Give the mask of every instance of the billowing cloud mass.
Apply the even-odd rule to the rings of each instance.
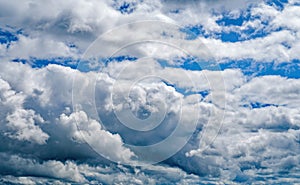
[[[300,44],[300,3],[294,0],[284,1],[267,0],[263,1],[199,1],[141,0],[120,1],[108,0],[100,1],[68,0],[60,2],[52,1],[0,1],[0,183],[7,184],[205,184],[232,184],[237,183],[252,184],[295,184],[300,182],[300,58],[299,54]]]

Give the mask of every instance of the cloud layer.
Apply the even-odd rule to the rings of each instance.
[[[161,164],[170,165],[175,168],[166,168],[168,174],[175,170],[184,170],[179,173],[192,173],[202,176],[222,177],[222,179],[240,181],[255,180],[257,174],[267,181],[268,174],[295,173],[299,170],[299,133],[300,121],[298,105],[295,100],[299,98],[298,89],[300,81],[296,79],[288,79],[277,76],[256,77],[248,81],[239,70],[226,70],[221,72],[225,78],[227,106],[222,129],[215,141],[204,152],[198,149],[207,138],[202,134],[203,128],[211,119],[214,125],[215,112],[219,109],[214,99],[210,99],[209,95],[199,102],[200,96],[179,94],[174,87],[168,86],[160,81],[151,83],[167,89],[171,94],[167,95],[165,91],[159,91],[156,96],[163,96],[165,103],[170,104],[168,109],[169,115],[160,127],[152,132],[135,135],[129,130],[118,124],[109,107],[110,95],[109,91],[115,78],[108,77],[100,79],[96,94],[102,98],[96,100],[97,108],[104,124],[109,131],[104,131],[96,120],[87,117],[86,112],[71,112],[72,102],[72,74],[77,73],[81,75],[82,80],[88,80],[94,75],[106,75],[97,73],[83,73],[69,68],[56,65],[50,65],[41,69],[33,69],[26,64],[1,62],[1,101],[2,105],[1,124],[2,151],[2,173],[14,174],[14,169],[20,171],[21,175],[32,174],[78,182],[86,182],[91,174],[86,171],[99,170],[91,166],[95,158],[101,165],[109,163],[104,159],[98,156],[85,142],[86,140],[96,151],[100,151],[106,158],[117,161],[134,160],[134,156],[138,155],[141,163],[145,158],[144,153],[134,153],[136,148],[126,148],[124,144],[143,145],[159,141],[172,131],[172,124],[176,124],[176,107],[171,106],[176,98],[182,96],[186,105],[186,115],[191,115],[194,106],[200,106],[195,110],[200,110],[196,133],[192,137],[188,144],[178,153]],[[132,176],[145,182],[143,178],[150,180],[161,174],[143,169],[137,176],[128,171]],[[134,87],[132,100],[145,97],[143,90]],[[177,134],[186,134],[189,130],[189,117],[183,116],[185,127]],[[131,101],[130,105],[133,111],[142,107],[150,109],[138,101]],[[198,182],[199,180],[197,176],[185,176],[182,180]],[[192,72],[193,79],[200,79],[198,76],[203,72]],[[166,152],[172,149],[172,145],[169,145],[168,150],[155,151],[156,156],[159,152]],[[287,95],[278,97],[280,95],[269,96],[271,92]],[[164,73],[175,73],[170,69],[164,68]],[[123,63],[116,63],[114,69],[122,67]],[[80,165],[79,161],[86,161],[87,165]],[[142,168],[157,168],[161,165],[145,167]],[[91,97],[85,96],[87,103]],[[93,172],[101,176],[103,172]],[[232,84],[232,77],[237,81]],[[264,90],[257,93],[263,86]],[[147,99],[145,103],[153,100]],[[128,181],[127,176],[123,181]],[[273,79],[276,83],[270,83]],[[25,167],[25,163],[31,166]],[[179,143],[174,140],[173,144]],[[292,177],[290,180],[296,182]],[[69,169],[63,172],[64,168]]]
[[[15,29],[17,41],[12,42],[8,48],[2,47],[3,55],[10,58],[23,58],[27,59],[31,57],[45,58],[54,57],[75,57],[84,52],[90,43],[100,35],[117,26],[138,21],[157,20],[176,24],[191,30],[214,54],[217,60],[232,60],[253,59],[257,61],[269,61],[286,62],[295,59],[299,59],[299,27],[297,23],[299,18],[299,7],[295,1],[284,2],[262,1],[255,1],[248,3],[238,0],[234,2],[222,1],[211,2],[205,1],[193,1],[189,3],[178,1],[155,1],[134,1],[130,2],[122,1],[75,1],[54,2],[50,1],[42,2],[33,1],[13,2],[1,1],[2,22],[4,29]],[[49,11],[44,11],[44,7],[48,7]],[[7,27],[3,25],[9,25],[13,28]]]
[[[300,18],[298,1],[256,1],[246,2],[241,0],[227,1],[180,1],[158,0],[102,1],[86,0],[56,2],[52,1],[0,1],[0,183],[23,184],[67,183],[90,184],[179,184],[286,183],[291,184],[300,183],[300,79],[290,74],[299,74]],[[281,73],[273,74],[278,68]]]

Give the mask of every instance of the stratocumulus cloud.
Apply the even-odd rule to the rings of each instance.
[[[299,35],[300,7],[297,1],[257,1],[247,2],[239,0],[229,1],[162,1],[158,0],[104,1],[74,1],[68,0],[60,2],[48,1],[0,1],[0,140],[0,182],[15,184],[75,183],[83,184],[180,184],[285,183],[289,184],[300,183],[300,98]]]

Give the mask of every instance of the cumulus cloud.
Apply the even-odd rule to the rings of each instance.
[[[100,153],[99,151],[106,157],[111,160],[115,161],[126,162],[135,154],[128,149],[124,148],[122,140],[119,135],[115,134],[102,130],[100,123],[95,120],[89,120],[86,113],[82,112],[77,112],[73,113],[69,116],[64,114],[60,115],[59,119],[59,123],[65,126],[67,132],[70,132],[70,138],[76,140],[80,142],[86,142],[96,151]]]
[[[50,1],[45,2],[25,1],[21,3],[15,2],[1,2],[2,12],[14,12],[14,14],[9,13],[2,15],[4,23],[22,29],[23,34],[19,34],[18,40],[13,42],[7,49],[4,46],[2,49],[9,58],[25,58],[32,57],[47,58],[55,56],[60,57],[70,56],[75,57],[84,52],[95,38],[100,35],[120,25],[126,24],[138,21],[156,20],[176,24],[183,27],[196,27],[190,30],[195,34],[203,32],[204,36],[200,34],[196,40],[187,44],[203,43],[208,47],[215,58],[219,60],[232,60],[253,59],[257,61],[273,61],[284,62],[299,58],[297,51],[299,47],[299,27],[297,23],[299,19],[298,11],[299,7],[294,5],[295,3],[291,1],[287,3],[281,2],[282,9],[278,9],[274,4],[270,4],[263,2],[254,1],[250,3],[238,0],[234,2],[222,1],[213,2],[207,1],[193,1],[189,3],[178,1],[174,2],[166,1],[137,1],[129,2],[125,1],[117,2],[104,1],[100,2],[94,1],[68,1],[57,3]],[[128,44],[129,38],[134,37],[141,39],[134,28],[128,28],[127,32],[123,30],[121,34],[113,34],[114,40],[121,36],[125,44]],[[241,26],[227,25],[223,25],[217,22],[227,17],[234,20],[245,14],[250,17],[244,19]],[[219,35],[230,33],[233,32],[241,37],[240,41],[233,43],[222,40]],[[180,47],[183,41],[175,36],[174,41],[168,41]],[[143,33],[153,38],[153,32],[139,30],[138,33]],[[193,53],[197,56],[201,56],[197,47],[193,47]],[[112,54],[115,50],[111,48],[103,48]],[[122,13],[122,9],[133,9],[128,13]],[[45,7],[51,8],[51,13],[44,11]],[[156,23],[152,23],[151,26],[146,26],[146,29],[154,27]],[[261,32],[260,36],[254,36],[257,34]],[[183,5],[178,9],[178,4]],[[29,51],[27,46],[31,46]],[[244,41],[243,38],[249,38]],[[178,27],[177,31],[180,32]]]
[[[39,114],[36,114],[34,110],[30,109],[24,109],[23,105],[25,97],[24,93],[18,93],[11,89],[10,85],[4,80],[0,79],[1,87],[0,91],[1,103],[1,110],[2,120],[3,124],[1,124],[1,129],[4,135],[9,136],[7,137],[14,138],[20,140],[28,141],[40,144],[45,144],[47,139],[49,138],[49,135],[41,130],[41,128],[37,125],[45,123],[43,119]]]
[[[249,59],[255,64],[263,62],[273,62],[277,65],[282,62],[292,62],[299,59],[299,7],[295,1],[282,2],[258,1],[246,2],[241,0],[227,1],[161,1],[157,0],[103,1],[66,1],[62,2],[44,1],[0,1],[0,141],[0,182],[34,184],[59,183],[119,184],[123,183],[142,184],[159,184],[240,183],[299,183],[300,99],[300,79],[271,75],[259,76],[243,74],[243,69],[223,69],[217,64],[231,62],[242,63]],[[222,37],[227,34],[236,34],[237,40],[227,40]],[[59,59],[61,65],[49,64]],[[43,61],[45,65],[32,65]],[[92,44],[94,40],[104,33]]]
[[[13,171],[17,169],[18,169],[19,173],[23,175],[27,175],[46,176],[54,178],[59,178],[77,182],[86,182],[86,179],[79,172],[78,166],[72,162],[66,162],[65,164],[61,162],[57,161],[48,161],[41,163],[37,161],[30,159],[23,158],[16,155],[11,156],[6,154],[1,153],[1,159],[2,169],[6,169],[6,171]]]
[[[212,144],[203,131],[208,128],[207,133],[214,133],[218,130],[215,111],[220,112],[217,102],[209,98],[201,100],[201,96],[190,95],[177,92],[175,87],[170,87],[158,80],[143,81],[133,88],[130,102],[133,113],[143,107],[147,109],[146,102],[155,100],[155,96],[162,95],[165,103],[174,103],[172,99],[179,95],[183,98],[183,107],[184,113],[181,118],[184,123],[176,133],[177,139],[191,131],[188,124],[194,121],[193,110],[198,110],[199,117],[195,133],[185,147],[174,156],[167,160],[165,164],[178,167],[188,172],[203,175],[221,176],[225,179],[232,180],[253,180],[253,175],[266,168],[273,173],[280,173],[287,170],[291,171],[296,170],[299,166],[290,164],[299,162],[299,123],[298,110],[294,100],[295,87],[299,80],[295,79],[288,79],[276,76],[264,77],[258,77],[248,81],[239,70],[227,70],[222,72],[225,80],[226,92],[229,102],[220,134]],[[79,74],[81,81],[95,79],[96,73],[82,73],[63,66],[52,65],[39,69],[32,69],[27,64],[1,62],[2,89],[1,102],[4,109],[11,109],[17,106],[24,108],[11,113],[2,113],[4,124],[20,124],[10,135],[19,137],[10,137],[6,134],[0,136],[10,143],[16,143],[16,139],[22,142],[28,140],[40,144],[44,144],[47,149],[55,148],[58,153],[45,153],[35,145],[37,157],[51,159],[52,155],[59,159],[70,158],[87,159],[93,156],[82,151],[85,147],[87,141],[95,150],[111,160],[121,161],[134,159],[134,154],[138,155],[141,163],[146,154],[128,144],[135,145],[155,143],[169,135],[174,128],[172,126],[177,118],[176,107],[171,106],[167,118],[159,128],[147,134],[133,132],[119,124],[111,109],[107,107],[110,101],[111,87],[115,79],[107,76],[108,72],[98,74],[103,77],[98,80],[100,86],[96,85],[96,91],[100,98],[96,98],[99,114],[106,130],[97,121],[90,118],[83,112],[71,112],[72,103],[71,99],[72,81],[71,75]],[[50,161],[41,163],[33,162],[34,166],[41,170],[31,171],[35,168],[24,168],[22,174],[32,174],[67,179],[73,181],[82,182],[86,181],[83,169],[74,162],[64,164],[59,161]],[[45,165],[48,170],[49,165],[64,169],[69,165],[73,165],[76,175],[66,175],[62,172],[58,174],[42,170]],[[281,83],[274,84],[278,93],[284,93],[289,96],[281,96],[281,100],[268,95],[270,91],[275,91],[268,81],[273,79]],[[151,84],[157,84],[159,89],[166,88],[167,92],[161,91],[156,94],[151,95]],[[196,79],[201,79],[201,71],[184,71]],[[167,145],[170,147],[153,152],[157,155],[161,152],[167,152],[173,148],[174,140]],[[20,151],[6,146],[6,151],[21,155]],[[174,72],[167,68],[161,68],[163,73],[173,74]],[[197,87],[203,90],[210,88],[200,83]],[[121,63],[115,63],[114,69],[125,66]],[[69,152],[63,155],[65,151],[61,146],[67,145]],[[64,97],[59,96],[55,90],[59,84],[59,91]],[[10,72],[10,68],[16,69],[13,76]],[[7,97],[11,97],[11,103],[6,103]],[[252,109],[250,104],[260,102]],[[196,147],[202,148],[204,143],[206,150],[200,150]],[[191,162],[200,166],[193,168]],[[256,91],[263,88],[267,89],[258,93]],[[209,122],[210,118],[212,125],[204,126]],[[14,99],[19,99],[16,103],[12,103]],[[91,97],[86,96],[87,103]],[[211,75],[216,72],[205,72]],[[19,161],[14,158],[8,161]],[[25,132],[27,128],[30,128],[30,132]],[[24,76],[24,70],[29,74]],[[19,78],[19,84],[14,80]],[[143,93],[150,93],[146,97]],[[202,161],[211,161],[206,164]],[[5,166],[10,166],[6,161]],[[184,87],[188,88],[188,82]],[[150,99],[142,99],[149,96]],[[67,174],[72,173],[68,169]],[[173,93],[167,95],[168,91]],[[154,111],[149,107],[150,112]]]
[[[9,48],[7,49],[6,54],[9,57],[19,58],[26,59],[30,59],[30,57],[45,58],[66,57],[70,57],[77,58],[76,53],[76,49],[68,47],[65,43],[61,42],[55,42],[54,40],[42,38],[29,38],[22,35],[18,36],[18,41],[12,42]]]

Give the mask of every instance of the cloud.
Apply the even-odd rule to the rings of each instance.
[[[253,2],[249,3],[236,0],[235,2],[221,1],[214,2],[206,1],[195,1],[188,3],[180,1],[173,2],[167,1],[152,1],[134,2],[128,3],[128,6],[133,6],[133,12],[129,14],[122,14],[117,8],[128,2],[115,3],[108,1],[99,2],[93,1],[79,1],[75,2],[71,1],[56,3],[49,1],[41,3],[34,1],[25,1],[21,3],[13,2],[1,2],[4,11],[15,12],[13,15],[7,14],[3,15],[3,23],[22,29],[22,34],[19,34],[19,39],[11,44],[7,50],[3,47],[4,52],[8,57],[23,58],[33,57],[46,58],[50,58],[54,56],[62,57],[69,56],[76,58],[86,50],[93,40],[102,34],[120,25],[126,24],[138,21],[155,20],[176,24],[185,27],[194,27],[201,28],[204,35],[200,34],[199,38],[188,44],[204,43],[208,47],[215,58],[220,61],[233,60],[253,59],[260,62],[276,61],[280,62],[284,62],[299,58],[297,50],[299,46],[298,37],[299,28],[296,23],[299,18],[298,11],[299,7],[295,6],[293,2],[281,3],[283,8],[279,9],[274,5],[263,2]],[[118,34],[114,35],[114,40],[119,35],[127,45],[132,36],[138,38],[140,33],[145,34],[153,38],[153,34],[144,30],[137,31],[128,27],[128,30]],[[218,21],[227,15],[234,18],[234,15],[246,15],[241,26],[220,25]],[[235,43],[227,42],[220,39],[219,35],[223,33],[230,33],[241,34],[241,40]],[[171,42],[180,47],[183,43],[182,38],[175,37]],[[193,54],[197,56],[202,56],[194,46]],[[112,53],[116,50],[109,48],[105,48],[108,53]],[[51,9],[51,14],[44,11],[45,6]],[[260,37],[256,38],[256,33],[261,33]],[[178,3],[182,5],[179,9]],[[30,12],[26,10],[30,8]],[[248,14],[250,18],[246,18]]]
[[[1,115],[4,125],[10,122],[5,122],[7,115],[13,124],[21,123],[27,127],[17,126],[11,136],[1,135],[6,144],[2,144],[4,151],[9,152],[16,156],[28,155],[28,159],[19,159],[33,161],[32,156],[37,156],[41,163],[31,162],[34,168],[22,169],[22,174],[33,174],[65,179],[78,182],[86,181],[86,176],[81,165],[76,162],[83,161],[90,165],[89,159],[96,159],[98,164],[108,164],[105,160],[95,154],[84,141],[88,142],[94,149],[110,159],[124,161],[134,159],[134,155],[139,155],[138,161],[142,162],[146,155],[136,148],[126,145],[149,145],[166,138],[173,130],[179,115],[175,105],[177,100],[182,99],[184,114],[180,116],[184,123],[176,133],[177,138],[168,144],[168,148],[153,152],[157,155],[161,152],[170,152],[180,141],[179,137],[196,131],[182,150],[168,160],[163,161],[161,165],[170,165],[172,170],[178,167],[189,173],[205,176],[209,175],[225,179],[238,181],[243,179],[248,182],[254,181],[254,175],[262,171],[271,170],[271,174],[297,170],[298,166],[291,163],[299,161],[298,151],[299,139],[299,112],[295,101],[298,79],[288,79],[276,76],[257,77],[249,81],[239,70],[226,70],[222,72],[226,89],[227,105],[222,128],[213,143],[210,143],[209,133],[214,133],[218,130],[216,126],[217,113],[221,111],[215,99],[210,99],[209,95],[200,102],[202,96],[183,94],[172,87],[156,79],[140,82],[132,90],[132,98],[129,102],[133,112],[138,110],[142,107],[151,111],[155,110],[155,98],[161,99],[168,104],[167,115],[159,128],[152,132],[146,133],[133,132],[120,124],[109,106],[110,102],[110,94],[113,90],[112,86],[116,78],[109,75],[109,70],[121,71],[125,63],[110,63],[115,66],[104,73],[84,73],[62,66],[52,65],[39,69],[34,69],[26,64],[1,62],[1,102],[6,109],[13,110],[17,107],[21,107],[9,114],[2,111]],[[84,112],[72,112],[72,76],[75,74],[79,75],[78,79],[81,85],[96,78],[96,74],[101,77],[97,82],[95,89],[99,98],[95,99],[103,127],[91,115]],[[201,73],[206,73],[211,79],[216,71],[191,71],[180,69],[181,76],[188,74],[193,79],[201,79]],[[167,76],[171,75],[173,80],[180,77],[172,76],[177,69],[163,68],[154,63],[147,63],[149,68],[154,67],[158,74],[163,73]],[[59,174],[42,170],[58,166],[63,169],[73,164],[75,176],[60,170]],[[194,110],[199,110],[199,119],[195,128],[190,127],[197,117],[192,116]],[[138,176],[144,181],[157,175],[157,171],[150,175],[147,170],[143,170],[147,177]],[[124,73],[123,80],[130,82],[132,77],[129,73]],[[200,83],[194,87],[204,90],[210,88]],[[81,101],[91,102],[92,96],[85,95]],[[23,132],[27,135],[16,135],[24,129],[31,127],[30,132]],[[105,178],[98,172],[94,172],[93,178]],[[183,88],[190,88],[187,82],[182,81],[183,85],[177,84]],[[279,93],[279,99],[269,95],[269,92]],[[130,181],[118,172],[120,181]],[[64,159],[77,159],[73,162],[63,163]],[[10,161],[20,161],[5,152],[3,155],[13,157]],[[9,146],[11,142],[20,147],[20,149]],[[260,102],[255,108],[251,108],[253,102]],[[199,150],[203,145],[207,147],[205,151]],[[81,91],[91,93],[87,87],[81,86],[87,91]],[[211,128],[207,132],[207,137],[203,132],[207,128]],[[8,174],[13,174],[16,165]],[[156,87],[166,91],[155,91]],[[31,145],[25,141],[31,141],[36,144]],[[143,68],[138,63],[135,67]],[[186,156],[187,152],[194,156]],[[206,125],[210,119],[211,125]],[[119,109],[124,112],[125,107]],[[52,162],[53,157],[58,160]],[[286,96],[280,96],[284,92]],[[31,155],[29,151],[35,151]],[[43,148],[38,146],[44,144]],[[172,176],[169,180],[176,178]],[[7,166],[12,166],[3,162]],[[39,170],[35,171],[36,166]]]
[[[264,76],[258,77],[253,79],[236,91],[236,93],[242,96],[250,102],[258,102],[266,104],[271,104],[280,105],[288,107],[297,107],[298,105],[299,90],[298,86],[299,81],[296,79],[288,79],[277,76]]]
[[[164,167],[158,166],[152,166],[140,168],[129,168],[118,165],[111,165],[106,167],[83,164],[77,164],[73,161],[69,161],[63,162],[52,160],[41,162],[31,159],[21,157],[15,155],[11,156],[1,153],[1,158],[0,160],[2,165],[1,172],[8,172],[18,170],[18,177],[14,177],[7,175],[0,176],[1,178],[1,182],[8,183],[28,183],[26,184],[51,183],[63,184],[68,183],[85,183],[96,184],[101,183],[106,184],[123,183],[125,182],[137,184],[149,183],[147,184],[166,183],[170,182],[177,183],[195,183],[199,182],[199,178],[196,176],[187,174],[183,171],[177,168]]]
[[[256,68],[261,63],[272,62],[275,66],[282,62],[298,65],[294,60],[299,60],[299,8],[294,1],[276,4],[265,1],[244,2],[240,0],[230,1],[161,1],[157,0],[137,1],[74,1],[54,2],[22,1],[0,1],[0,57],[0,182],[33,184],[60,183],[119,184],[123,183],[142,184],[197,184],[202,183],[213,184],[220,180],[223,184],[242,183],[299,183],[299,146],[300,124],[299,109],[300,79],[271,75],[259,76],[242,74],[245,60],[250,60]],[[230,62],[241,64],[237,68],[221,70],[218,64]],[[233,33],[239,38],[225,41],[221,35]],[[185,65],[201,64],[194,70]],[[49,65],[32,65],[42,60]],[[61,65],[51,64],[55,59],[62,61]],[[240,20],[240,25],[226,24]],[[90,63],[85,63],[95,58],[100,59]],[[90,45],[103,32],[103,36]],[[112,60],[106,61],[113,53]],[[207,66],[207,61],[215,62]]]
[[[81,111],[82,112],[75,112],[68,116],[62,113],[59,118],[59,123],[66,127],[66,132],[70,132],[69,137],[74,140],[80,142],[86,142],[96,151],[102,154],[107,158],[114,161],[128,162],[133,155],[135,154],[128,149],[124,148],[122,140],[119,135],[115,134],[102,130],[100,123],[95,120],[91,120],[87,117],[86,113]]]
[[[30,59],[30,57],[43,58],[67,57],[69,57],[78,58],[76,49],[72,48],[71,48],[64,43],[62,42],[58,42],[51,39],[41,38],[31,38],[21,35],[20,35],[17,41],[11,43],[9,48],[6,51],[6,55],[9,57],[15,58]]]
[[[82,174],[80,174],[78,167],[75,163],[69,161],[64,164],[64,163],[57,161],[46,161],[41,163],[35,160],[31,159],[22,158],[22,157],[15,155],[9,155],[1,153],[1,162],[2,172],[6,173],[10,171],[14,172],[17,168],[18,169],[19,175],[25,175],[23,176],[30,175],[41,176],[48,177],[66,179],[65,180],[77,182],[82,182],[80,183],[86,182],[86,180]]]
[[[13,138],[23,141],[28,141],[40,144],[45,144],[47,139],[50,138],[48,134],[42,131],[39,125],[44,123],[43,118],[32,109],[24,109],[23,105],[25,97],[22,93],[18,93],[11,89],[10,85],[4,80],[0,79],[1,87],[0,91],[1,103],[2,108],[1,109],[2,120],[1,129],[4,135]]]

